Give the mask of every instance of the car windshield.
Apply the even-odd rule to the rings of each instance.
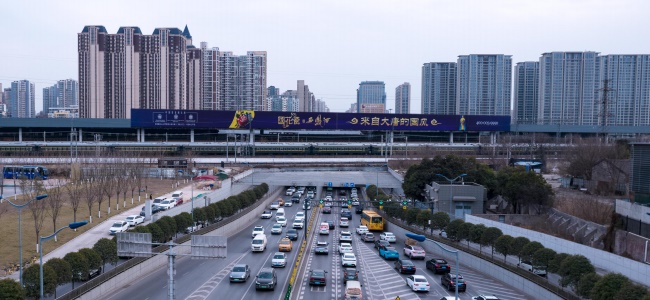
[[[402,261],[402,265],[407,266],[411,266],[414,264],[410,261],[406,260],[404,261]]]
[[[282,217],[278,217],[277,221],[286,221],[286,218]]]
[[[386,247],[386,250],[389,251],[395,251],[397,250],[393,247]]]
[[[163,203],[161,204],[168,204],[172,201],[166,200],[165,200],[161,202]]]
[[[280,228],[283,227],[279,224],[274,224],[273,227],[276,228]]]
[[[417,282],[426,282],[428,281],[424,278],[414,278],[414,281]]]
[[[114,223],[112,227],[122,227],[123,223],[119,222],[115,222],[117,223]]]
[[[324,272],[322,271],[313,271],[312,274],[313,277],[324,277]]]
[[[272,258],[277,259],[282,259],[285,257],[283,256],[285,255],[277,254]]]
[[[272,202],[271,205],[279,205],[279,202]]]
[[[130,216],[125,219],[127,220],[132,220],[136,217]]]
[[[268,272],[264,272],[260,273],[258,277],[261,278],[271,278],[273,277],[272,273]]]
[[[233,270],[233,272],[245,272],[246,268],[245,270],[245,267],[234,267]]]
[[[419,246],[413,246],[412,249],[414,250],[421,251],[424,249]]]

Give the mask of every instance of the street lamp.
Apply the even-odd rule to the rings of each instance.
[[[455,254],[456,266],[455,283],[455,300],[459,299],[458,293],[459,273],[459,251],[457,250],[450,250],[444,247],[437,242],[433,240],[427,238],[423,235],[408,233],[406,233],[406,236],[419,242],[429,241],[433,243],[444,251],[446,252]],[[465,175],[467,174],[462,174]]]
[[[89,222],[87,221],[82,221],[78,222],[73,222],[68,225],[57,230],[51,235],[43,237],[39,237],[39,244],[40,264],[39,268],[40,282],[40,299],[44,299],[44,294],[43,271],[43,257],[42,242],[49,240],[55,237],[58,233],[64,229],[69,228],[73,230],[85,225]]]
[[[7,202],[13,206],[14,208],[18,209],[18,221],[19,243],[19,255],[20,259],[19,266],[20,271],[19,276],[19,281],[22,287],[23,283],[23,268],[22,245],[22,241],[21,218],[21,210],[35,200],[41,200],[49,196],[46,194],[42,194],[44,195],[39,195],[23,204],[19,205],[14,204],[7,198]],[[0,200],[2,197],[0,194]]]
[[[463,177],[467,176],[468,175],[464,173],[452,179],[447,178],[447,177],[442,174],[436,174],[436,176],[442,177],[448,181],[449,181],[450,185],[450,197],[449,202],[450,200],[449,208],[450,206],[449,213],[451,218],[452,216],[453,218],[454,214],[452,214],[453,194],[453,183],[457,180]]]

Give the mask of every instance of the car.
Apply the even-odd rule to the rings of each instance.
[[[295,193],[295,189],[293,188],[289,188],[285,193],[286,196],[291,196]]]
[[[395,260],[399,259],[399,255],[398,250],[391,246],[382,246],[380,247],[379,248],[379,255],[386,260]]]
[[[347,267],[349,268],[344,268],[343,275],[343,281],[344,283],[350,280],[358,281],[359,279],[358,273],[360,273],[355,269],[357,268],[353,268]]]
[[[399,272],[404,274],[406,273],[415,274],[416,272],[416,267],[411,260],[403,259],[398,259],[394,264],[394,268]]]
[[[328,223],[329,227],[329,229],[335,229],[335,225],[334,221],[330,220],[326,220],[328,221],[325,221],[325,223]]]
[[[303,209],[308,210],[312,209],[311,208],[311,205],[309,201],[306,201],[303,205]]]
[[[352,201],[352,206],[359,206],[360,204],[359,200],[357,199]]]
[[[144,217],[139,215],[129,215],[125,220],[128,224],[129,222],[129,226],[135,226],[144,222]]]
[[[346,229],[349,225],[349,220],[347,218],[343,217],[341,217],[339,223],[339,227],[346,227]]]
[[[543,277],[547,275],[546,267],[542,266],[533,266],[533,264],[529,261],[522,261],[517,264],[517,266],[531,272],[536,275],[541,276]]]
[[[325,214],[331,214],[332,211],[331,208],[332,207],[326,206],[324,208],[323,206],[322,213]]]
[[[294,194],[291,199],[291,203],[298,203],[300,202],[300,198],[301,198],[299,194]]]
[[[367,226],[363,225],[360,225],[360,226],[356,228],[356,232],[359,236],[360,235],[364,234],[368,232],[368,230]]]
[[[288,201],[284,203],[284,207],[291,207],[293,206],[293,202],[292,201]]]
[[[339,253],[343,254],[348,253],[352,253],[353,251],[353,249],[350,243],[340,243],[339,248]]]
[[[304,220],[305,218],[305,213],[304,211],[301,211],[297,212],[294,218],[296,220]]]
[[[499,300],[501,299],[495,296],[481,295],[479,295],[471,298],[473,300]]]
[[[262,234],[266,233],[264,231],[264,227],[262,226],[255,226],[252,232],[252,238],[253,238],[258,234]]]
[[[329,195],[325,197],[324,200],[329,202],[333,201],[333,199],[331,195]]]
[[[285,237],[286,238],[282,238],[279,242],[279,251],[288,252],[290,252],[292,249],[292,242],[289,238]]]
[[[424,249],[420,246],[416,245],[406,245],[403,251],[405,256],[409,257],[410,259],[414,259],[418,258],[421,259],[425,259],[426,255],[426,253]]]
[[[292,224],[292,228],[301,229],[305,228],[304,227],[304,220],[300,219],[302,220],[294,220],[294,222]]]
[[[434,272],[434,274],[445,273],[449,273],[451,270],[451,268],[446,260],[439,258],[432,258],[426,262],[426,268]]]
[[[162,201],[166,199],[165,197],[160,197],[153,199],[152,206],[153,208],[153,206],[157,206],[162,203]]]
[[[352,241],[352,237],[350,232],[348,231],[341,231],[339,237],[339,242],[347,242],[351,243]]]
[[[275,201],[271,203],[270,208],[271,210],[275,210],[279,209],[280,205],[279,206],[279,202]]]
[[[121,232],[125,232],[127,231],[129,227],[129,223],[126,221],[115,221],[109,229],[109,233],[110,235],[114,235]]]
[[[284,227],[288,226],[287,225],[287,221],[285,217],[279,216],[281,217],[276,217],[276,223],[277,223],[281,224]]]
[[[185,229],[185,234],[189,234],[196,231],[200,229],[200,224],[196,223],[193,224],[195,225],[190,226]]]
[[[354,253],[348,252],[350,253],[343,253],[343,255],[341,255],[341,260],[343,268],[344,267],[356,267],[357,263],[357,261],[356,257]]]
[[[264,219],[268,219],[272,218],[272,212],[270,210],[266,210],[261,214],[261,218]]]
[[[274,290],[277,283],[277,274],[273,268],[262,268],[256,277],[255,286],[257,290],[263,289],[267,289]]]
[[[160,207],[156,205],[152,205],[152,214],[155,214],[159,212],[165,210]],[[140,211],[140,216],[145,217],[145,206],[143,206],[141,212]]]
[[[282,252],[277,252],[273,255],[271,263],[272,268],[273,267],[286,267],[287,262],[286,259],[286,254]]]
[[[319,269],[315,270],[310,270],[309,285],[320,285],[325,286],[327,281],[326,276],[327,271]]]
[[[329,253],[329,245],[327,241],[318,241],[314,250],[314,253],[317,254],[323,254],[328,255]]]
[[[328,201],[327,201],[324,203],[324,207],[330,207],[331,210],[332,202]]]
[[[384,240],[390,243],[395,243],[396,241],[396,236],[391,232],[382,232],[381,234],[380,232],[379,238],[380,240]]]
[[[159,205],[158,203],[158,207],[162,208],[163,210],[167,210],[175,207],[176,205],[176,200],[172,198],[170,198],[163,200]]]
[[[283,199],[278,199],[278,206],[280,207],[284,206],[285,202]]]
[[[353,219],[352,218],[352,214],[350,210],[346,208],[342,209],[341,210],[341,214],[340,212],[341,217],[344,217],[348,219],[349,220]]]
[[[311,191],[311,190],[307,192],[307,197],[312,197],[312,199],[315,195],[314,191]]]
[[[458,281],[458,291],[461,292],[465,292],[467,287],[467,285],[462,275],[458,274],[458,280],[456,280],[456,274],[450,273],[445,273],[441,278],[441,285],[450,291],[455,289],[456,281]]]
[[[293,241],[299,240],[298,239],[298,235],[299,237],[298,231],[295,229],[289,229],[286,234],[286,237]]]
[[[379,249],[382,246],[391,246],[389,245],[391,244],[384,240],[375,240],[374,243],[374,247],[375,249]]]
[[[250,276],[250,267],[246,264],[236,264],[231,271],[229,277],[230,278],[230,282],[246,282],[247,280]]]
[[[358,214],[362,214],[363,210],[363,206],[357,206],[355,209],[355,213]]]
[[[361,239],[365,242],[374,242],[375,238],[373,233],[367,232],[365,234],[361,235]]]
[[[271,234],[273,235],[278,234],[282,234],[283,228],[281,224],[277,223],[274,223],[271,229]]]
[[[425,276],[419,275],[411,275],[406,277],[406,284],[415,292],[423,291],[424,292],[429,292],[430,288],[430,284],[429,283]]]

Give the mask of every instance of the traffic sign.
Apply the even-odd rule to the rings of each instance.
[[[402,205],[405,206],[409,203],[405,200],[403,202],[402,200]]]
[[[407,208],[407,206],[405,204],[403,207],[403,210],[406,210]]]
[[[380,200],[379,203],[380,206],[383,205],[383,200]]]
[[[351,209],[352,207],[352,205],[348,205],[348,208]]]
[[[351,199],[347,201],[348,205],[351,205],[352,204],[352,200]]]
[[[321,204],[319,204],[319,208],[322,208],[324,206]]]
[[[352,182],[348,184],[350,184],[350,187],[355,187],[355,184]]]
[[[379,209],[382,210],[383,208],[382,204],[381,206],[380,204]]]
[[[333,183],[332,182],[328,182],[327,185],[329,187],[333,187]]]
[[[321,205],[323,203],[323,199],[320,199],[319,202]]]
[[[345,182],[347,183],[344,183],[345,188],[346,187],[349,187],[349,183]]]

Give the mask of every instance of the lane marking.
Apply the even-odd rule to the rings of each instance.
[[[185,299],[188,300],[205,300],[216,288],[232,269],[246,254],[246,252],[232,262],[219,272],[206,281],[203,285],[198,288],[191,294]]]

